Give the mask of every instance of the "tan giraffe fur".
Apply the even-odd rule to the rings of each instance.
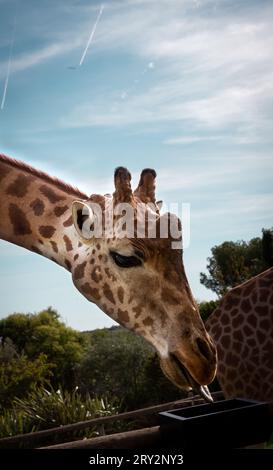
[[[115,191],[113,196],[93,195],[89,197],[68,185],[28,166],[2,155],[0,159],[0,190],[1,194],[0,215],[0,237],[46,257],[54,261],[71,272],[73,281],[78,290],[90,301],[95,303],[108,315],[122,325],[141,335],[154,346],[159,355],[163,371],[178,387],[187,390],[194,388],[205,394],[203,387],[213,380],[216,370],[216,353],[214,345],[204,327],[185,275],[182,259],[182,250],[171,249],[172,238],[163,239],[104,237],[87,240],[83,237],[78,218],[79,210],[92,201],[100,204],[106,217],[107,204],[111,200],[116,204],[120,202],[129,202],[134,208],[138,202],[155,202],[155,171],[148,169],[143,171],[138,188],[134,194],[131,188],[131,176],[126,168],[117,169],[115,175]],[[111,255],[113,251],[124,256],[137,256],[141,261],[140,266],[124,269],[116,265]],[[158,223],[160,217],[157,205],[155,211]],[[170,217],[167,213],[161,217]]]
[[[218,352],[218,379],[226,397],[242,397],[260,400],[273,401],[273,267],[239,286],[234,288],[226,294],[218,308],[213,313],[206,322],[206,327],[214,339]]]

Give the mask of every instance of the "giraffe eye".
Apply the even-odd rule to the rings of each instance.
[[[142,265],[142,261],[138,258],[135,256],[125,256],[120,254],[116,252],[111,251],[110,254],[116,265],[122,268],[129,268],[133,267],[140,266]]]

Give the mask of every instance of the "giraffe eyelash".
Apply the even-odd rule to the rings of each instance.
[[[110,251],[110,254],[112,258],[116,265],[122,268],[130,268],[140,266],[143,264],[141,259],[135,256],[125,256],[113,251]]]

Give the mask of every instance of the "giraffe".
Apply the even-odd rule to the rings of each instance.
[[[226,397],[241,397],[265,401],[273,401],[273,268],[270,268],[246,282],[234,288],[227,293],[218,307],[210,316],[205,325],[215,342],[218,352],[218,369],[217,376],[223,391]]]
[[[184,269],[182,258],[182,245],[176,249],[172,248],[173,236],[168,232],[166,239],[158,236],[158,224],[174,215],[158,213],[160,209],[155,198],[156,171],[148,168],[142,171],[137,189],[133,191],[131,187],[131,174],[126,168],[120,167],[116,169],[114,176],[115,190],[113,194],[103,195],[93,194],[89,197],[75,188],[28,165],[0,154],[0,238],[48,258],[71,272],[74,285],[89,301],[93,302],[104,312],[120,324],[145,338],[155,349],[159,356],[161,367],[166,376],[177,386],[188,391],[193,389],[202,395],[208,402],[212,399],[207,386],[215,378],[217,359],[215,345],[206,331],[188,283]],[[122,217],[117,215],[114,219],[114,236],[108,237],[105,229],[99,236],[86,236],[85,231],[86,223],[91,228],[94,224],[94,213],[90,205],[96,204],[101,208],[102,218],[107,220],[110,201],[116,210],[119,204],[127,203],[133,211],[132,219],[137,220],[136,206],[154,204],[154,226],[156,230],[156,237],[118,236]],[[141,212],[144,225],[147,218],[147,210]]]

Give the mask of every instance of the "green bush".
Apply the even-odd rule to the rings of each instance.
[[[12,401],[15,396],[20,397],[26,396],[31,391],[42,385],[48,384],[50,377],[52,374],[52,365],[48,364],[46,356],[44,354],[40,354],[37,358],[31,361],[23,354],[18,354],[14,345],[11,340],[7,340],[4,344],[0,343],[0,408],[11,406]]]
[[[92,398],[87,394],[83,396],[79,393],[78,386],[71,392],[60,390],[54,391],[53,389],[41,388],[31,392],[26,398],[14,398],[11,410],[0,410],[0,437],[4,437],[22,433],[47,429],[99,417],[118,413],[119,407],[117,401],[112,401],[108,399]],[[91,437],[97,435],[96,427],[76,433],[78,437],[82,436]]]
[[[16,313],[8,316],[0,321],[0,335],[3,343],[10,339],[15,347],[18,354],[23,355],[29,360],[34,361],[38,359],[42,354],[46,359],[47,364],[54,367],[54,375],[51,376],[51,384],[56,387],[60,384],[67,389],[71,389],[75,386],[74,371],[76,364],[79,363],[84,352],[85,342],[84,336],[80,333],[68,327],[60,321],[60,317],[56,311],[50,307],[37,314],[26,314]]]

